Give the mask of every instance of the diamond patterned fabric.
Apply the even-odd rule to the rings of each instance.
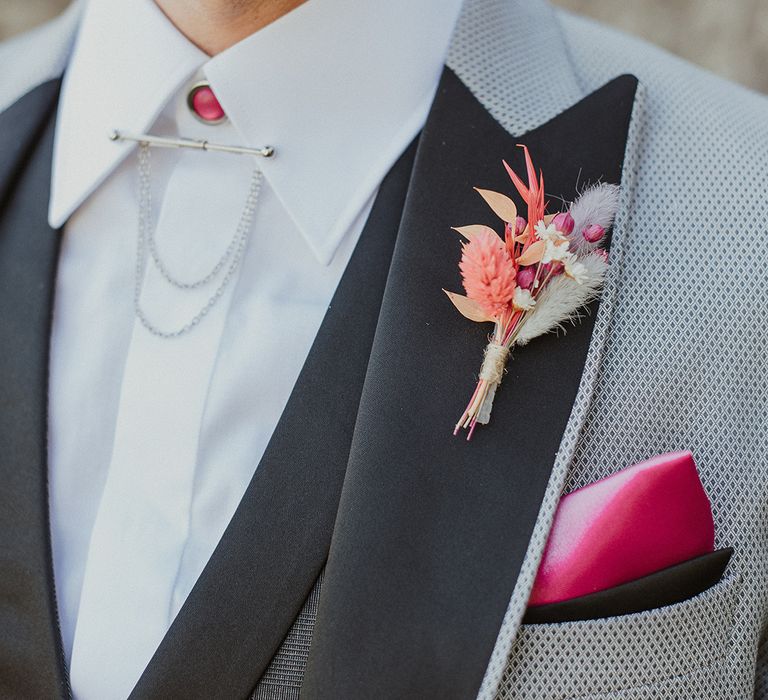
[[[322,584],[322,573],[309,595],[298,617],[261,679],[249,700],[298,700],[301,686],[307,662]]]
[[[609,619],[593,624],[523,626],[515,636],[519,606],[502,629],[496,651],[513,640],[498,688],[486,683],[480,696],[556,700],[568,698],[768,698],[765,644],[768,577],[768,430],[768,391],[766,279],[768,203],[760,183],[768,183],[768,100],[707,74],[647,44],[564,13],[558,17],[581,84],[589,92],[621,72],[636,73],[644,87],[644,107],[634,124],[626,168],[635,179],[631,201],[625,202],[615,230],[622,243],[622,257],[608,311],[601,308],[599,321],[611,324],[600,359],[591,355],[586,369],[594,383],[592,397],[578,401],[552,477],[555,482],[563,451],[571,457],[562,490],[566,493],[656,453],[691,448],[713,505],[718,545],[736,549],[725,582],[692,601],[636,616]],[[545,501],[529,555],[538,551],[546,537],[546,511],[553,505]],[[492,660],[485,680],[497,678],[499,662]],[[756,649],[762,641],[761,665],[755,668]]]
[[[738,577],[731,576],[700,596],[665,609],[664,615],[648,612],[607,619],[573,623],[524,625],[519,632],[509,664],[504,674],[499,698],[568,698],[580,696],[586,691],[603,694],[623,689],[650,686],[675,677],[694,676],[703,668],[719,665],[727,658],[730,634],[741,587]],[[710,636],[706,644],[702,644],[701,629],[706,628]],[[551,656],[557,649],[557,658]]]

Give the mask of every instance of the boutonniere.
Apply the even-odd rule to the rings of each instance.
[[[444,290],[459,312],[470,321],[495,324],[485,351],[476,388],[454,431],[468,429],[468,441],[478,424],[488,424],[496,390],[502,380],[508,358],[514,345],[524,345],[537,336],[563,327],[566,322],[575,322],[586,305],[599,295],[608,265],[608,254],[602,247],[606,231],[612,223],[618,204],[619,186],[603,183],[587,188],[571,205],[567,211],[546,214],[543,173],[537,175],[528,148],[524,147],[528,185],[503,161],[514,186],[527,206],[527,219],[519,215],[512,199],[502,193],[475,188],[504,226],[503,238],[489,225],[471,225],[454,228],[464,239],[459,267],[467,296]]]

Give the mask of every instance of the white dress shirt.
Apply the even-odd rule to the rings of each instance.
[[[229,523],[274,430],[361,231],[381,179],[423,125],[437,84],[461,0],[312,0],[213,59],[187,41],[150,0],[91,0],[86,7],[59,104],[49,219],[52,226],[65,228],[56,287],[50,374],[50,486],[55,578],[64,644],[76,698],[105,700],[127,697],[184,602]],[[136,148],[107,140],[115,128],[241,145],[276,147],[275,159],[185,151],[152,150],[153,225],[161,254],[176,277],[193,281],[212,268],[236,231],[254,166],[263,170],[263,182],[245,253],[233,280],[201,325],[177,339],[158,339],[135,320],[133,306],[138,210]],[[203,305],[218,283],[194,292],[171,289],[151,263],[141,273],[141,304],[154,323],[168,330],[185,324]],[[185,102],[190,86],[202,77],[208,80],[230,119],[219,126],[203,125],[192,116]]]

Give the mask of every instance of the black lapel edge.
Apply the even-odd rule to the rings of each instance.
[[[420,529],[456,527],[448,504],[452,499],[458,519],[472,526],[471,500],[460,502],[461,479],[447,490],[438,473],[423,472],[421,481],[397,463],[400,458],[419,471],[418,459],[429,460],[433,453],[419,449],[418,440],[398,416],[398,401],[404,397],[390,387],[411,381],[411,377],[392,378],[385,365],[407,366],[409,361],[387,337],[397,337],[398,319],[393,309],[408,296],[402,291],[429,293],[408,281],[420,273],[409,267],[406,254],[415,252],[403,244],[401,228],[369,367],[320,604],[314,639],[302,698],[361,696],[466,697],[477,694],[534,528],[572,405],[569,401],[558,429],[556,443],[527,499],[513,498],[505,505],[525,509],[524,526],[513,519],[495,528],[499,569],[485,568],[484,575],[497,580],[489,587],[481,574],[475,581],[465,578],[462,590],[447,591],[442,582],[456,573],[444,559],[442,577],[421,560],[445,558],[446,550],[437,548],[418,557]],[[457,194],[439,183],[439,176],[462,182],[461,164],[434,155],[449,142],[456,150],[461,138],[446,139],[434,121],[436,111],[455,112],[454,122],[460,119],[461,103],[474,105],[472,117],[455,126],[470,144],[482,149],[482,134],[503,147],[488,155],[487,168],[511,154],[515,144],[538,138],[560,125],[589,100],[614,94],[626,98],[616,116],[621,152],[612,181],[619,182],[637,81],[632,75],[618,77],[537,129],[516,137],[503,130],[448,68],[423,134],[402,226],[428,231],[428,219],[413,212],[431,207],[426,201],[433,192]],[[509,487],[500,470],[485,469],[494,458],[505,461],[500,451],[480,447],[472,454],[455,445],[438,452],[445,458],[437,472],[458,466],[488,489]],[[416,506],[409,515],[410,532],[383,503],[408,502],[408,492],[433,499],[433,522]],[[565,336],[587,355],[595,313]],[[377,444],[381,423],[399,425],[408,450],[398,450],[395,435]],[[547,367],[525,347],[509,372],[518,374],[523,366]],[[425,392],[441,387],[437,377],[451,376],[443,366],[436,373],[426,369]],[[530,344],[541,357],[556,351],[549,337]],[[446,430],[448,421],[428,419],[422,420],[422,430]],[[566,394],[574,398],[581,387],[582,364]],[[386,567],[401,564],[407,559],[411,569],[401,568],[401,579],[392,578]],[[498,398],[495,412],[509,410],[510,389]],[[465,553],[480,552],[485,542],[464,540]],[[516,551],[504,553],[502,534],[517,540]],[[482,440],[500,440],[498,428],[487,426]],[[485,222],[473,214],[463,221],[441,222],[448,225]],[[437,287],[455,288],[449,276],[433,280]],[[421,178],[432,179],[432,192],[418,189]],[[435,322],[427,310],[413,326]],[[453,103],[440,102],[441,93],[453,94]],[[407,336],[421,338],[432,351],[428,338],[418,334]],[[444,606],[429,600],[430,595],[439,596]],[[490,186],[478,180],[461,185]],[[433,494],[419,493],[427,482]],[[476,613],[471,621],[465,613],[470,607]],[[436,639],[435,629],[448,633]],[[426,610],[425,620],[414,619]],[[391,626],[398,620],[404,629]]]
[[[2,159],[0,159],[0,215],[16,178],[23,167],[25,158],[34,147],[47,124],[47,119],[56,106],[63,78],[59,77],[47,81],[31,89],[0,113],[0,146],[2,146]]]
[[[45,345],[40,362],[45,366],[37,368],[42,385],[36,389],[43,392],[38,409],[40,455],[32,460],[37,463],[40,490],[37,497],[38,523],[26,523],[34,532],[33,540],[37,543],[38,551],[29,551],[31,569],[38,568],[32,561],[41,558],[45,581],[44,619],[37,622],[46,628],[37,635],[39,646],[45,641],[51,648],[39,652],[50,658],[47,664],[54,669],[47,671],[43,668],[29,669],[38,683],[51,682],[47,692],[54,692],[61,697],[70,697],[71,693],[61,637],[53,565],[47,467],[48,368],[56,261],[58,257],[59,233],[49,228],[46,220],[48,199],[43,208],[34,213],[40,227],[53,237],[52,271],[43,271],[45,276],[39,283],[42,288],[46,333],[38,340]],[[61,87],[61,76],[46,81],[34,87],[0,114],[0,151],[4,152],[0,166],[0,223],[4,220],[11,207],[11,201],[17,181],[23,177],[27,160],[41,145],[41,139],[48,134],[51,146],[55,113]],[[52,161],[52,150],[45,155],[48,160],[47,182],[49,186]],[[19,352],[27,353],[30,348],[19,348]],[[0,420],[9,420],[4,414]]]

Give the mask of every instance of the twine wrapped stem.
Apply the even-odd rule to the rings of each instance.
[[[507,360],[510,354],[510,347],[505,343],[497,343],[494,338],[487,346],[484,353],[484,359],[480,370],[479,379],[476,389],[470,401],[461,418],[455,427],[454,434],[455,436],[461,428],[469,428],[467,440],[471,439],[476,424],[487,424],[490,419],[492,406],[496,391],[503,377]]]

